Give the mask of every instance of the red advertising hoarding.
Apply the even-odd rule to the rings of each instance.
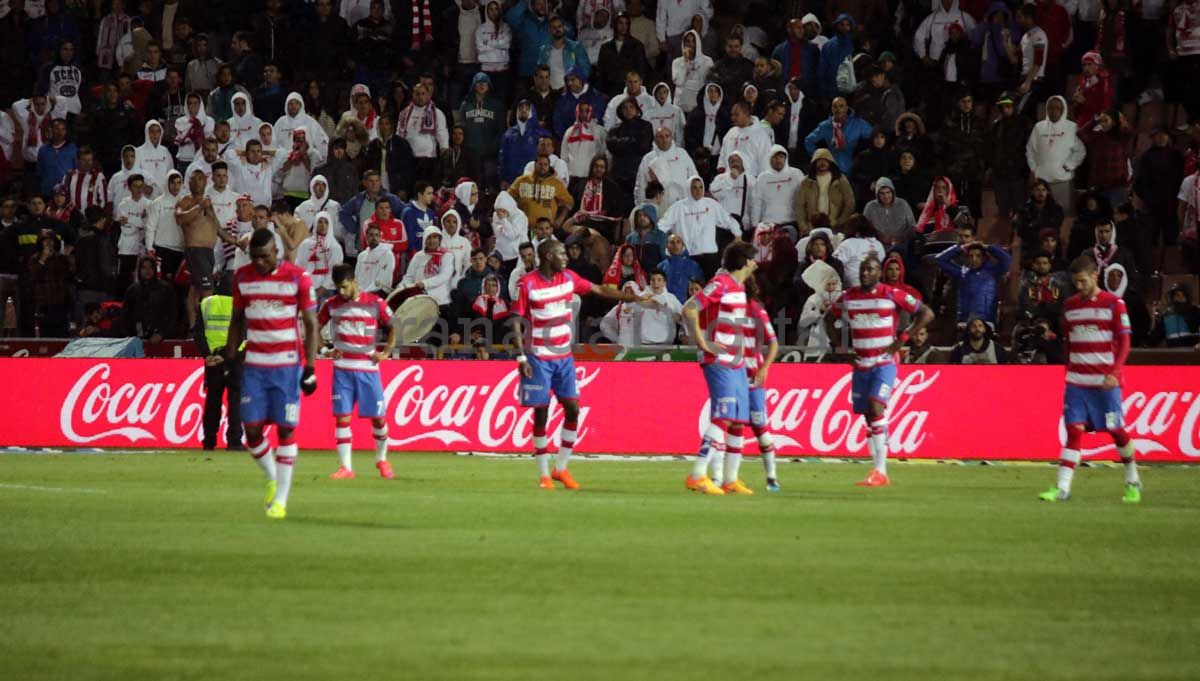
[[[204,371],[198,360],[0,359],[4,390],[0,445],[168,449],[200,446]],[[1061,422],[1062,367],[909,366],[902,369],[890,403],[890,449],[893,456],[941,459],[1056,459],[1064,434]],[[531,446],[531,412],[518,406],[516,364],[508,361],[389,361],[381,366],[392,447],[399,451],[528,451]],[[694,451],[707,417],[707,396],[700,370],[690,363],[583,362],[576,365],[582,401],[577,448],[579,452],[628,453],[686,453]],[[865,425],[849,409],[849,367],[842,365],[778,364],[771,370],[767,399],[769,423],[782,456],[866,456]],[[1200,367],[1133,367],[1127,367],[1124,400],[1127,427],[1142,458],[1157,461],[1200,461]],[[302,448],[331,449],[334,443],[330,396],[331,364],[318,362],[319,392],[303,400],[298,438]],[[1113,447],[1106,437],[1087,436],[1085,456],[1113,456]],[[358,419],[354,427],[356,448],[373,447],[368,422]],[[561,410],[553,410],[549,429],[556,435],[562,420]]]

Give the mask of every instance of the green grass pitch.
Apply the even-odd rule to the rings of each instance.
[[[579,493],[538,491],[532,461],[396,454],[396,481],[378,480],[367,453],[356,456],[357,481],[328,481],[336,460],[328,453],[302,453],[287,521],[271,523],[262,512],[260,474],[247,457],[220,452],[131,455],[0,455],[0,680],[377,680],[688,679],[1139,680],[1200,678],[1200,468],[1154,467],[1145,469],[1146,497],[1141,507],[1123,506],[1118,468],[1080,470],[1071,502],[1053,505],[1034,500],[1054,480],[1052,466],[894,465],[892,488],[868,491],[851,485],[868,470],[863,465],[781,464],[782,494],[708,499],[683,491],[686,463],[576,461],[571,468],[585,488]],[[758,460],[747,460],[742,473],[757,491],[763,486]]]

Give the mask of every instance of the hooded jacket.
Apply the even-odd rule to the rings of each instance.
[[[576,70],[582,79],[586,81],[592,72],[592,64],[586,46],[581,42],[568,37],[564,37],[564,44],[561,54],[563,73],[568,74]],[[551,37],[540,44],[540,47],[535,65],[549,65],[554,55],[554,49]]]
[[[853,190],[847,178],[842,174],[832,154],[826,149],[819,149],[814,153],[808,172],[801,182],[800,190],[796,197],[795,219],[800,232],[805,234],[812,226],[812,219],[816,214],[825,213],[834,227],[840,227],[854,211],[856,206]],[[828,212],[821,210],[820,193],[820,178],[816,171],[815,161],[823,159],[832,163],[830,180],[827,190]]]
[[[912,151],[918,165],[932,167],[936,160],[933,153],[933,144],[927,133],[923,119],[915,113],[907,112],[899,116],[896,120],[894,131],[895,137],[894,147],[898,155],[905,150]],[[915,126],[914,132],[910,135],[905,131],[906,125],[910,120]]]
[[[669,86],[665,83],[658,83],[653,87],[650,105],[642,108],[642,118],[649,122],[655,132],[662,127],[667,127],[671,132],[677,145],[685,139],[685,115],[683,109],[679,106],[677,101],[673,102]],[[666,104],[660,105],[656,95],[662,90],[666,90]]]
[[[800,260],[793,281],[794,286],[797,290],[799,299],[806,299],[814,293],[814,289],[805,281],[804,272],[814,263],[819,261],[833,268],[837,274],[840,281],[844,281],[844,269],[841,261],[833,257],[835,250],[832,230],[823,227],[813,229],[808,237],[802,238],[797,244],[797,249],[800,255]],[[812,255],[810,247],[814,241],[824,242],[826,253],[825,258],[818,258]]]
[[[612,39],[614,35],[613,25],[614,15],[611,7],[603,7],[607,14],[607,21],[603,26],[597,27],[594,22],[595,14],[591,13],[587,16],[585,21],[578,23],[578,33],[579,41],[586,50],[590,64],[596,64],[599,58],[601,46]]]
[[[855,40],[858,30],[858,25],[854,17],[847,14],[840,14],[834,19],[835,36],[829,39],[821,49],[820,60],[818,70],[818,84],[821,94],[828,97],[837,97],[837,71],[842,62],[853,55],[855,46]],[[844,35],[836,33],[836,25],[844,21],[849,21],[852,30]]]
[[[703,283],[704,279],[702,267],[691,257],[686,247],[677,255],[669,255],[660,262],[657,268],[665,274],[667,282],[667,288],[682,304],[688,300],[688,290],[690,281],[694,279]]]
[[[708,74],[713,65],[713,59],[703,54],[702,38],[695,30],[688,30],[685,36],[689,34],[694,36],[696,45],[696,53],[693,59],[689,61],[682,55],[673,61],[671,68],[671,80],[675,87],[675,101],[685,114],[690,112],[697,106],[700,93],[708,78]]]
[[[481,69],[487,73],[494,73],[507,71],[511,62],[511,50],[513,38],[513,32],[502,16],[497,24],[487,21],[485,12],[484,18],[476,30],[473,38]],[[496,0],[490,0],[482,5],[484,9],[492,4],[502,5]],[[471,39],[468,35],[460,39]]]
[[[230,127],[230,138],[235,149],[244,150],[245,144],[249,141],[258,139],[258,131],[262,121],[254,115],[252,102],[249,96],[239,91],[231,97],[230,108],[233,113],[228,120]],[[246,103],[246,110],[244,115],[238,117],[234,103],[240,99]]]
[[[500,192],[496,198],[493,210],[492,225],[496,239],[495,251],[502,261],[509,261],[516,260],[519,256],[519,246],[530,238],[529,222],[527,216],[521,211],[516,202],[507,192]],[[499,211],[505,211],[506,216],[501,216]]]
[[[658,40],[663,43],[670,37],[677,36],[688,30],[695,15],[701,15],[706,26],[713,16],[713,9],[710,0],[677,0],[673,3],[659,2],[655,21]]]
[[[1076,170],[1086,158],[1086,147],[1078,137],[1076,124],[1068,118],[1066,101],[1063,97],[1056,95],[1047,99],[1047,104],[1056,99],[1063,105],[1063,114],[1057,122],[1050,120],[1048,110],[1044,118],[1035,125],[1026,145],[1026,160],[1029,168],[1036,177],[1052,183],[1070,181],[1074,176]]]
[[[940,133],[940,156],[944,173],[959,180],[966,179],[981,180],[986,169],[985,156],[986,143],[984,123],[974,112],[965,115],[955,106],[947,117]]]
[[[706,196],[696,199],[690,194],[690,187],[694,181],[702,181],[699,175],[693,173],[688,179],[686,185],[689,189],[686,197],[671,206],[658,224],[658,228],[667,233],[676,233],[682,238],[689,251],[697,256],[718,253],[716,230],[722,228],[739,237],[741,233],[741,225],[715,200]]]
[[[475,92],[474,87],[481,82],[491,83],[490,79],[485,73],[477,73],[473,79],[471,87],[459,108],[459,113],[464,129],[464,147],[467,152],[481,158],[495,158],[498,151],[500,141],[505,132],[506,111],[502,102],[489,91],[481,102]]]
[[[796,200],[805,177],[801,171],[788,163],[788,151],[781,145],[777,144],[770,148],[764,169],[758,174],[754,199],[754,208],[751,219],[753,224],[765,222],[779,224],[796,222]],[[778,154],[784,154],[784,169],[776,172],[770,163],[770,159]]]
[[[702,148],[711,155],[719,155],[722,141],[732,124],[730,118],[731,104],[726,101],[723,90],[719,84],[710,82],[705,87],[700,96],[701,103],[687,115],[684,136],[686,147],[694,151]],[[715,104],[709,101],[707,91],[710,87],[718,89],[719,97]]]
[[[983,23],[979,23],[972,35],[972,46],[981,56],[980,82],[986,84],[1006,84],[1014,79],[1016,68],[1008,58],[1007,47],[1017,47],[1022,36],[1022,31],[1014,20],[1012,11],[1003,0],[993,0],[984,18]],[[1006,28],[1009,32],[1009,40],[1006,46],[1002,32]],[[992,23],[992,17],[1000,17],[999,23]]]
[[[539,62],[540,47],[550,41],[549,16],[539,16],[531,9],[529,0],[518,0],[504,15],[504,21],[511,26],[520,49],[517,62],[518,68],[518,75],[527,78],[532,76],[535,68]],[[568,36],[572,34],[571,26],[568,26]]]
[[[525,166],[536,158],[538,141],[544,131],[538,122],[536,109],[533,109],[529,120],[523,123],[518,120],[506,131],[501,139],[499,157],[499,174],[502,181],[511,183],[524,172]]]
[[[459,280],[463,277],[470,267],[470,255],[473,248],[471,242],[463,233],[466,223],[462,215],[452,208],[442,214],[440,221],[442,232],[442,242],[441,247],[445,252],[445,257],[452,267],[452,273],[449,285],[451,289],[456,288]],[[457,228],[453,237],[449,232],[448,220],[457,222]]]
[[[771,56],[774,60],[779,62],[782,67],[781,72],[784,79],[798,78],[802,86],[802,91],[811,94],[815,94],[817,82],[820,57],[820,47],[804,38],[797,42],[793,42],[789,37],[775,47]],[[797,64],[792,61],[798,59]]]
[[[639,167],[643,159],[653,147],[654,133],[652,125],[641,117],[641,108],[636,98],[628,98],[624,101],[632,101],[637,110],[637,115],[626,118],[618,107],[619,124],[608,131],[606,145],[612,159],[611,175],[620,186],[627,191],[634,187],[639,174]],[[645,198],[644,193],[639,195],[635,192],[633,196],[634,202],[640,202]]]
[[[830,151],[840,170],[847,173],[852,172],[854,156],[860,146],[869,142],[872,131],[871,125],[856,115],[853,109],[849,109],[846,120],[841,124],[841,133],[843,141],[839,141],[836,134],[837,128],[831,116],[820,123],[805,139],[805,147],[811,157],[818,148],[825,148]]]
[[[863,214],[876,229],[882,242],[889,246],[907,244],[915,232],[915,218],[911,207],[906,200],[896,194],[894,185],[888,177],[880,177],[875,184],[876,198],[867,203],[863,210]],[[879,191],[886,188],[892,190],[894,197],[891,206],[885,206],[878,198]]]
[[[774,141],[772,128],[753,119],[747,127],[731,126],[722,140],[718,164],[718,168],[726,168],[728,154],[734,151],[740,151],[747,172],[757,176],[769,165],[769,155]]]
[[[199,149],[196,143],[198,141],[202,144],[204,139],[211,138],[213,134],[214,123],[204,110],[202,99],[197,114],[194,118],[188,114],[178,117],[173,124],[177,134],[176,141],[183,140],[177,146],[176,157],[179,162],[190,162],[198,157]],[[188,133],[194,129],[199,133],[198,138]]]
[[[735,180],[729,168],[715,177],[710,185],[710,193],[732,216],[738,219],[743,229],[750,227],[756,222],[757,178],[749,172],[742,172]],[[745,161],[741,152],[734,151],[729,154],[731,158],[735,157],[742,160],[744,170]]]
[[[165,131],[162,125],[157,121],[152,119],[146,122],[144,128],[145,142],[136,149],[135,166],[140,168],[146,182],[153,190],[148,196],[153,199],[161,195],[166,188],[166,181],[169,171],[174,169],[174,160],[170,151],[166,146]],[[158,127],[163,134],[158,144],[151,143],[150,132],[152,127]]]
[[[643,270],[648,273],[653,272],[667,255],[666,247],[667,235],[658,229],[656,210],[650,205],[639,205],[630,211],[628,220],[629,232],[625,239],[625,243],[633,247]],[[650,228],[644,235],[636,229],[636,219],[640,213],[644,213],[652,223]]]
[[[423,284],[423,292],[433,298],[440,307],[450,304],[451,281],[454,274],[454,265],[448,253],[441,247],[434,253],[427,252],[425,245],[432,236],[444,236],[436,226],[429,226],[424,229],[419,236],[422,248],[413,254],[405,275],[400,282],[401,287],[410,287],[419,283]]]
[[[1028,176],[1029,168],[1024,152],[1032,130],[1032,123],[1028,117],[1015,113],[1010,117],[1001,116],[993,123],[987,138],[987,154],[988,164],[995,179],[1005,181],[1023,180]]]
[[[887,267],[895,262],[899,267],[899,280],[895,283],[889,283],[885,281],[889,286],[902,290],[914,298],[919,301],[923,301],[923,296],[916,288],[906,282],[906,268],[903,257],[897,252],[892,252],[883,260],[882,269],[885,274]]]
[[[311,149],[316,151],[316,158],[312,168],[324,163],[327,157],[329,142],[328,136],[323,127],[310,115],[306,112],[303,98],[298,92],[292,92],[286,97],[284,112],[274,125],[274,136],[273,141],[277,148],[290,149],[293,141],[293,131],[304,128],[307,143]],[[287,108],[293,102],[297,103],[299,107],[298,113],[294,116],[288,115]]]
[[[620,95],[611,98],[604,113],[603,124],[606,129],[610,130],[618,126],[622,122],[619,113],[620,106],[631,96],[626,87]],[[634,98],[639,106],[640,111],[645,112],[657,106],[657,102],[649,92],[643,87],[641,93]],[[601,112],[594,112],[595,117]]]
[[[335,217],[339,214],[341,207],[339,202],[331,198],[329,183],[325,176],[318,174],[312,177],[309,183],[309,198],[301,203],[294,211],[294,216],[308,226],[311,233],[315,230],[315,221],[318,214],[322,212],[326,212]],[[340,223],[336,219],[331,221],[330,232],[335,238],[340,236]],[[325,192],[319,196],[316,189],[318,182],[325,184]]]
[[[552,118],[553,132],[557,138],[561,138],[569,127],[574,124],[576,108],[581,101],[591,103],[594,117],[599,112],[607,111],[607,98],[601,93],[592,88],[587,81],[586,72],[581,72],[577,67],[569,72],[581,79],[583,86],[579,93],[572,92],[569,87],[565,88],[562,94],[556,102]]]
[[[667,189],[667,200],[671,201],[672,195],[669,186],[683,187],[682,195],[687,195],[687,183],[692,176],[697,176],[698,172],[690,155],[674,143],[668,150],[662,151],[655,143],[642,159],[638,169],[635,184],[634,197],[639,201],[646,198],[646,186],[650,180],[649,176],[652,169],[659,182]],[[669,209],[669,202],[665,206]],[[680,198],[677,193],[675,198]]]
[[[959,7],[959,0],[952,0],[949,9],[945,9],[939,0],[933,0],[933,11],[922,21],[913,38],[913,48],[919,58],[929,58],[936,62],[940,60],[946,43],[950,25],[957,23],[962,27],[967,35],[973,34],[976,26],[974,18]]]
[[[1007,273],[1011,264],[1011,255],[1004,249],[996,245],[990,245],[985,248],[992,258],[985,257],[983,265],[978,269],[972,269],[965,264],[965,252],[961,246],[955,244],[936,256],[936,262],[951,278],[958,281],[957,294],[957,321],[964,324],[974,316],[979,316],[994,327],[997,321],[997,298],[999,287],[998,280]]]
[[[590,114],[586,120],[581,120],[580,105],[576,106],[576,122],[568,128],[561,140],[561,157],[567,166],[569,178],[580,178],[589,176],[592,161],[598,156],[607,157],[606,130]]]
[[[150,204],[147,214],[145,229],[145,248],[147,252],[162,248],[183,253],[185,244],[182,230],[175,219],[175,207],[186,190],[186,184],[178,171],[172,169],[168,172],[167,181],[168,186],[172,176],[180,177],[181,183],[179,194],[171,194],[168,187],[164,186],[164,192]],[[174,276],[173,272],[166,274]]]
[[[311,235],[302,241],[297,248],[295,264],[308,272],[312,280],[311,285],[314,292],[321,288],[331,292],[337,288],[332,278],[332,267],[342,263],[344,258],[343,250],[333,232],[336,222],[334,214],[323,210],[314,215]],[[329,225],[329,231],[324,235],[317,234],[316,220],[325,219]]]

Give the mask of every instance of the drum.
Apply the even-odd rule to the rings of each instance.
[[[417,343],[427,336],[436,326],[440,313],[439,307],[433,298],[413,289],[400,289],[390,294],[387,303],[394,310],[392,323],[397,332],[397,343],[401,345],[409,345]]]

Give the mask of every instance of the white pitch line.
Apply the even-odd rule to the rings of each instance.
[[[17,484],[0,483],[0,488],[9,489],[16,489],[60,493],[73,493],[71,492],[98,494],[108,494],[107,490],[87,488],[69,488],[40,486]]]

